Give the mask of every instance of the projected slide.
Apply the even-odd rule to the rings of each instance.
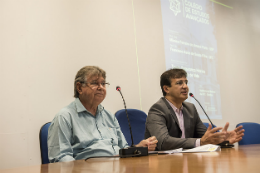
[[[186,70],[188,74],[189,86],[190,90],[201,103],[211,119],[222,119],[221,110],[220,87],[217,78],[217,74],[216,70],[217,62],[216,56],[217,52],[217,42],[214,33],[214,27],[211,23],[212,18],[214,15],[214,6],[215,4],[208,0],[161,0],[161,5],[163,25],[164,39],[165,52],[166,68],[168,69],[176,67],[182,68]],[[206,118],[200,107],[196,106],[201,118]],[[193,99],[189,98],[187,101],[191,102],[197,105]]]

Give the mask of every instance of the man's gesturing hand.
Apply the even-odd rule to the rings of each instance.
[[[148,151],[154,151],[157,145],[158,141],[155,136],[152,136],[152,137],[145,139],[147,140],[143,140],[138,144],[135,146],[139,147],[148,147]]]
[[[218,144],[222,142],[226,139],[226,133],[227,133],[226,131],[218,132],[216,132],[222,129],[222,127],[216,127],[212,129],[212,125],[210,123],[206,132],[202,137],[200,141],[201,146],[202,145],[211,144]]]
[[[230,144],[232,144],[241,140],[242,140],[243,135],[244,137],[244,131],[246,130],[242,129],[243,127],[244,126],[240,126],[236,128],[232,131],[227,131],[228,127],[229,127],[229,123],[227,122],[222,131],[222,132],[226,132],[226,136],[225,141],[229,141]]]

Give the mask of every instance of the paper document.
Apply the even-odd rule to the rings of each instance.
[[[196,152],[210,152],[217,151],[221,151],[221,149],[219,145],[218,145],[209,144],[205,145],[198,147],[190,149],[183,151],[181,151],[181,153],[185,153]]]
[[[183,148],[176,149],[174,150],[158,151],[149,151],[149,154],[157,154],[155,153],[162,154],[167,154],[182,153],[187,153],[202,152],[206,152],[221,151],[221,147],[218,145],[209,144],[205,145],[198,147],[186,150],[183,150]]]

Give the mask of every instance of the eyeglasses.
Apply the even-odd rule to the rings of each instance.
[[[183,86],[184,82],[187,86],[188,83],[188,80],[183,80],[185,81],[181,80],[179,81],[178,81],[174,84],[176,85]]]
[[[100,82],[102,83],[94,82],[82,82],[80,83],[89,84],[91,88],[96,88],[100,86],[102,86],[104,88],[108,87],[110,84],[111,83],[105,82]]]

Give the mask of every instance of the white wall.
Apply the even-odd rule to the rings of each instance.
[[[107,71],[107,81],[111,83],[107,96],[103,103],[104,107],[112,112],[123,108],[121,97],[115,89],[117,85],[121,86],[128,108],[142,109],[147,112],[152,104],[161,97],[159,78],[165,67],[160,0],[65,0],[0,0],[0,73],[1,85],[0,92],[1,98],[0,141],[0,169],[5,169],[24,166],[40,164],[39,133],[40,127],[45,123],[51,121],[56,113],[63,107],[73,101],[73,81],[77,71],[85,65],[96,65]],[[226,58],[220,62],[221,73],[219,77],[221,85],[222,103],[222,112],[224,119],[213,123],[221,126],[227,121],[231,122],[232,129],[238,122],[247,121],[254,121],[260,123],[260,119],[257,115],[258,111],[259,95],[258,89],[259,83],[258,78],[259,54],[245,55],[238,62],[237,57],[225,55],[224,49],[221,53]],[[255,34],[260,34],[257,29]],[[259,41],[255,47],[259,46]]]

